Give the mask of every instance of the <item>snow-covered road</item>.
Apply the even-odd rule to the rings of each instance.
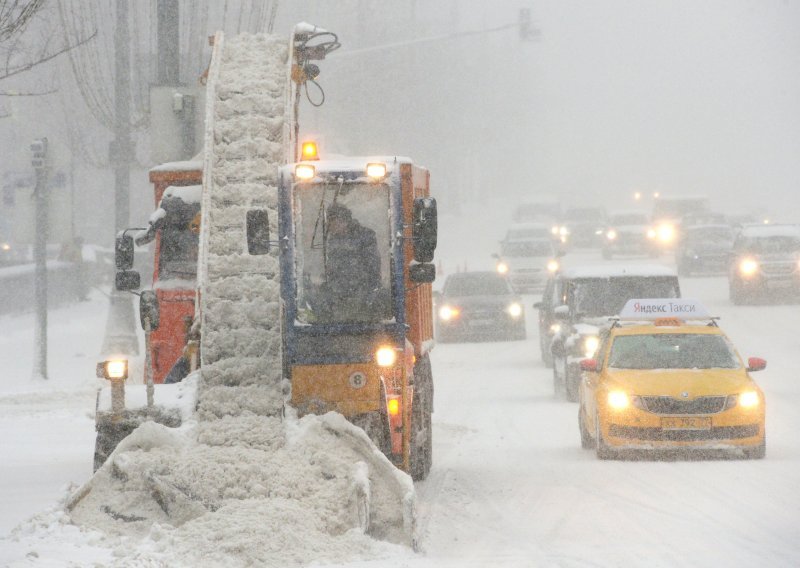
[[[526,297],[529,335],[526,341],[437,345],[433,355],[436,392],[434,423],[435,462],[429,479],[417,485],[421,555],[402,554],[358,566],[797,566],[800,562],[800,492],[800,386],[795,368],[800,341],[797,331],[798,305],[733,307],[728,301],[725,277],[681,279],[684,296],[698,298],[722,317],[720,323],[744,356],[762,356],[769,361],[768,369],[756,376],[767,396],[768,451],[764,461],[720,460],[634,462],[597,461],[592,452],[580,449],[576,417],[578,405],[553,399],[551,372],[540,363],[533,296]],[[90,302],[54,310],[51,316],[51,381],[45,385],[31,383],[29,349],[32,315],[0,319],[3,331],[0,341],[0,434],[4,443],[0,469],[0,533],[5,534],[24,519],[55,504],[69,482],[81,483],[90,475],[94,435],[91,417],[94,404],[92,373],[104,323],[106,302],[98,293]],[[0,566],[10,561],[35,562],[10,541],[0,541]]]

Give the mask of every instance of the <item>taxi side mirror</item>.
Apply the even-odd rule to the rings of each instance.
[[[595,359],[582,359],[579,364],[581,371],[588,372],[597,372],[598,368],[598,361]]]
[[[134,240],[132,236],[128,235],[123,231],[115,238],[115,265],[117,270],[126,271],[132,269],[134,262]]]
[[[767,364],[766,360],[756,357],[750,357],[748,360],[748,366],[746,370],[750,372],[760,371],[765,369]]]

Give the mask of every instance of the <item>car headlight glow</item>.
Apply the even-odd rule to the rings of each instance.
[[[123,380],[128,378],[128,361],[125,359],[115,359],[113,360],[108,360],[103,363],[104,371],[104,375],[106,379],[119,379]]]
[[[563,237],[564,237],[570,234],[569,228],[565,226],[561,226],[558,231],[559,235]]]
[[[612,229],[606,233],[606,238],[611,241],[615,240],[618,236],[616,231]]]
[[[389,367],[393,366],[397,358],[397,352],[393,347],[389,346],[380,346],[375,353],[375,359],[377,364],[382,367]]]
[[[496,269],[499,274],[507,274],[509,271],[509,267],[507,263],[505,262],[500,262],[496,265]]]
[[[669,223],[664,223],[658,227],[658,237],[660,241],[664,243],[668,243],[672,242],[675,238],[675,226]]]
[[[646,235],[648,239],[655,239],[657,236],[657,231],[654,229],[650,228],[649,230],[648,228]]]
[[[460,314],[460,310],[456,307],[447,305],[441,307],[439,311],[439,315],[440,319],[444,321],[449,321],[458,318]]]
[[[0,245],[0,249],[1,247],[3,251],[8,251],[12,248],[11,247],[9,243],[2,243],[2,245]]]
[[[739,394],[738,399],[738,405],[743,408],[753,408],[759,405],[759,394],[755,391],[746,391]]]
[[[509,315],[513,318],[519,318],[522,314],[523,310],[521,304],[514,302],[507,307],[507,311]]]
[[[583,349],[584,355],[588,358],[592,358],[596,351],[599,346],[599,338],[596,336],[588,336],[583,339]]]
[[[551,325],[549,329],[549,334],[554,335],[560,332],[561,330],[561,326],[559,323],[555,323]]]
[[[560,267],[559,263],[555,260],[549,260],[547,264],[547,268],[548,272],[554,273],[558,271]]]
[[[739,265],[739,269],[740,273],[744,276],[752,276],[758,271],[759,267],[759,263],[754,259],[750,258],[746,258],[741,261]]]
[[[630,400],[627,394],[623,391],[614,390],[616,391],[609,391],[607,400],[609,407],[615,410],[622,410],[626,408],[630,405]]]

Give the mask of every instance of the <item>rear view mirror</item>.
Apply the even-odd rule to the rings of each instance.
[[[140,299],[139,310],[140,322],[144,330],[148,332],[148,323],[150,332],[159,328],[160,320],[160,309],[158,299],[156,293],[151,290],[141,292]]]
[[[765,369],[767,364],[766,360],[756,357],[750,357],[748,360],[748,366],[747,371],[750,372],[760,371]]]
[[[437,245],[438,221],[437,203],[435,199],[430,197],[418,198],[414,200],[413,208],[412,227],[412,235],[414,254],[414,260],[421,263],[428,263],[433,260],[434,252]]]
[[[418,264],[412,264],[409,268],[409,277],[412,282],[419,283],[431,283],[435,280],[436,272],[436,268],[434,264],[428,263],[422,263]]]
[[[115,244],[115,264],[117,270],[128,271],[133,267],[134,259],[134,242],[133,237],[122,232],[116,237]]]
[[[267,254],[270,250],[270,236],[268,211],[263,208],[258,210],[249,210],[246,214],[246,227],[248,251],[250,255],[260,255]]]
[[[128,291],[137,289],[141,286],[140,279],[140,275],[137,271],[127,270],[123,270],[116,273],[115,278],[115,288],[119,291]]]

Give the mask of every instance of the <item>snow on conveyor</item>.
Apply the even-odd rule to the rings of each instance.
[[[292,566],[317,561],[337,562],[385,555],[391,545],[375,539],[410,545],[414,530],[414,489],[410,477],[395,468],[361,430],[336,414],[297,418],[290,408],[282,418],[284,394],[281,383],[278,270],[276,253],[255,258],[246,254],[245,212],[253,207],[269,209],[273,235],[277,233],[277,174],[284,157],[284,110],[286,106],[288,42],[263,35],[243,35],[223,43],[222,34],[217,34],[209,77],[203,204],[203,229],[199,276],[202,304],[202,374],[185,380],[197,384],[198,412],[176,430],[148,421],[126,438],[87,484],[66,503],[72,521],[87,531],[102,531],[104,546],[113,547],[121,565],[253,565]]]

